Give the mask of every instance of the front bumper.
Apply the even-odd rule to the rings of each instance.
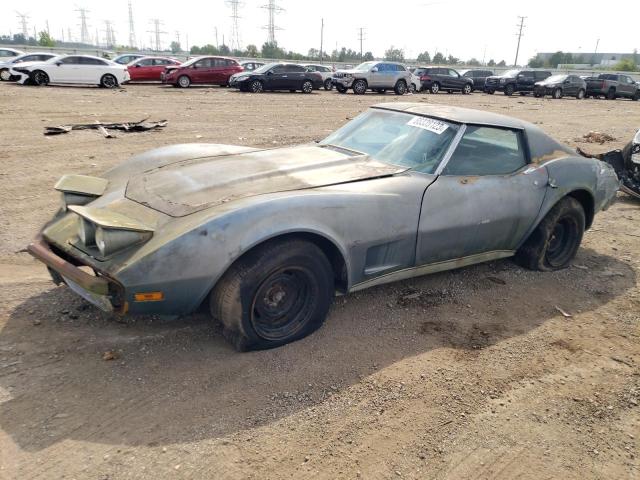
[[[65,283],[76,293],[102,310],[108,312],[117,311],[123,313],[127,310],[127,303],[121,301],[123,291],[119,285],[105,277],[88,273],[54,252],[47,243],[42,236],[38,236],[27,248],[28,252],[46,265],[53,280],[56,284]]]
[[[333,86],[341,86],[345,88],[350,88],[355,78],[351,77],[331,77],[331,82]]]

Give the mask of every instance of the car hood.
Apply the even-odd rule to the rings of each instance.
[[[29,62],[23,62],[9,65],[11,69],[12,69],[29,68],[38,65],[45,65],[46,63],[47,62],[37,61],[31,61]]]
[[[369,72],[367,71],[365,71],[353,69],[348,69],[346,70],[338,70],[334,73],[350,74],[367,73]]]
[[[302,146],[265,150],[256,150],[243,153],[178,160],[158,168],[152,169],[130,178],[126,190],[127,198],[174,217],[184,216],[210,207],[245,198],[274,193],[306,189],[383,177],[393,175],[408,170],[403,167],[389,165],[373,160],[369,156],[329,146],[303,145]]]

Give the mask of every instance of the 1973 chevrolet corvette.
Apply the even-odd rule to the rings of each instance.
[[[406,103],[387,103],[374,106],[317,144],[263,150],[229,145],[191,144],[160,148],[136,156],[99,177],[64,175],[55,188],[63,193],[63,207],[30,246],[28,251],[47,265],[55,283],[63,283],[101,309],[123,313],[187,314],[207,302],[212,315],[223,323],[227,336],[238,350],[273,347],[301,338],[321,326],[336,292],[348,293],[388,282],[512,256],[524,267],[545,271],[567,267],[577,252],[585,229],[590,227],[595,213],[610,206],[620,185],[613,169],[601,160],[585,158],[546,135],[534,125],[505,116],[462,108]]]

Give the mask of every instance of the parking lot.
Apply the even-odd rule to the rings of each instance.
[[[640,127],[640,103],[626,100],[555,100],[497,94],[342,95],[335,92],[250,94],[217,87],[172,88],[154,85],[128,85],[121,89],[65,87],[30,88],[0,83],[0,146],[3,152],[0,173],[0,399],[0,478],[40,479],[201,478],[637,478],[640,474],[640,312],[640,202],[620,193],[612,209],[597,216],[571,269],[550,273],[527,271],[506,260],[401,282],[337,298],[326,324],[310,337],[274,350],[238,354],[223,339],[219,328],[202,313],[179,319],[109,317],[49,280],[45,267],[22,251],[59,205],[53,185],[63,173],[97,175],[140,151],[177,143],[204,142],[273,147],[319,140],[374,103],[389,101],[433,102],[483,109],[532,121],[560,141],[596,153],[623,147]],[[105,139],[96,131],[81,131],[45,138],[43,127],[69,123],[136,121],[146,118],[169,121],[164,131],[116,134],[118,138]],[[615,140],[600,144],[582,142],[590,130],[610,134]]]

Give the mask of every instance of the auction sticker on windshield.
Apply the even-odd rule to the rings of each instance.
[[[406,124],[408,125],[430,131],[439,135],[443,133],[448,128],[447,124],[441,121],[425,117],[415,116]]]

